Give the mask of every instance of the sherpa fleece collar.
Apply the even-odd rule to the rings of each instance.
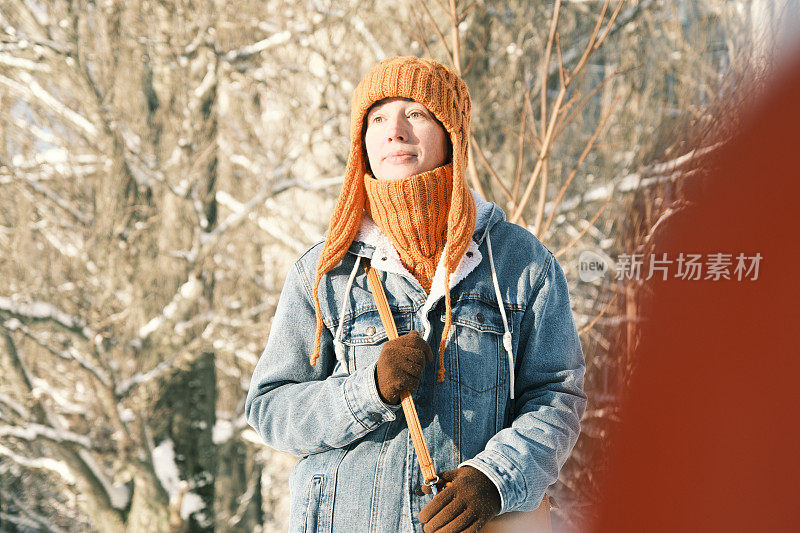
[[[414,281],[414,276],[403,266],[398,253],[391,241],[365,212],[362,218],[358,232],[350,248],[351,252],[371,259],[371,265],[376,269],[397,274]],[[450,290],[454,287],[470,273],[482,261],[482,255],[478,249],[488,230],[497,222],[505,219],[505,214],[496,204],[483,200],[475,191],[471,190],[476,206],[476,227],[467,250],[454,273],[450,277]],[[444,295],[444,252],[440,257],[433,278],[430,293],[424,305],[426,312]]]

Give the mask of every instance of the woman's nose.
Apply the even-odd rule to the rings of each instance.
[[[404,117],[397,117],[390,119],[390,123],[386,133],[387,133],[387,140],[392,141],[399,141],[403,142],[407,141],[409,137],[408,132],[408,124]]]

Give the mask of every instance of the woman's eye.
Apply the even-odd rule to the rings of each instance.
[[[381,122],[383,117],[379,116],[374,116],[372,120],[373,123],[377,123]]]
[[[409,117],[413,117],[415,118],[424,116],[422,112],[418,111],[412,111],[409,115]]]

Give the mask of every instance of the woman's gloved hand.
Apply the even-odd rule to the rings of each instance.
[[[433,533],[478,532],[485,524],[499,513],[501,506],[500,495],[496,486],[485,474],[471,466],[465,466],[439,474],[438,493],[420,512],[419,518],[424,524],[424,533]],[[430,487],[423,486],[423,492],[431,493]]]
[[[387,404],[396,405],[400,403],[400,393],[405,390],[414,393],[417,389],[425,366],[428,362],[433,360],[433,353],[428,343],[415,331],[410,332],[395,339],[387,341],[384,345],[378,359],[376,369],[376,381],[378,392],[382,400]]]

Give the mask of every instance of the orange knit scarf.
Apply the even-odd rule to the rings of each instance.
[[[401,179],[385,180],[376,179],[369,174],[365,174],[366,211],[397,249],[402,263],[422,285],[426,293],[430,293],[431,285],[437,264],[445,245],[448,214],[450,206],[452,175],[452,164],[446,164],[435,169]]]

